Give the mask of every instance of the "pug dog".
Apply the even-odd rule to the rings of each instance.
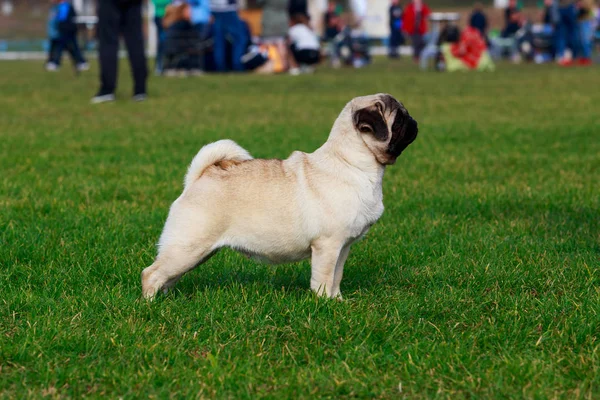
[[[351,245],[364,235],[384,212],[382,182],[386,166],[391,165],[417,136],[418,126],[405,107],[389,94],[376,94],[352,99],[343,109],[334,123],[327,141],[313,153],[293,152],[287,160],[255,159],[244,149],[231,140],[221,140],[204,146],[194,158],[186,174],[183,193],[172,205],[158,244],[158,254],[154,263],[142,271],[142,291],[145,298],[152,299],[160,290],[167,291],[187,272],[206,261],[221,248],[228,247],[249,256],[272,263],[295,262],[311,257],[311,289],[320,295],[341,299],[340,285],[344,267]]]

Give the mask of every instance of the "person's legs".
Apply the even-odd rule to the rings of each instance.
[[[590,60],[592,55],[593,33],[593,25],[591,20],[585,20],[579,22],[579,31],[581,47],[581,52],[580,57],[586,60]]]
[[[298,52],[295,47],[292,43],[289,47],[289,51],[287,53],[287,60],[289,67],[290,73],[295,74],[297,73],[298,65]]]
[[[99,50],[100,72],[101,87],[98,93],[99,96],[110,94],[114,94],[116,88],[118,67],[118,53],[119,39],[120,17],[120,11],[114,0],[104,0],[99,2],[98,11],[98,30]]]
[[[85,64],[86,62],[81,52],[80,48],[78,44],[76,35],[70,35],[65,38],[65,44],[66,48],[69,52],[74,62],[77,66]]]
[[[57,67],[60,66],[61,57],[62,49],[62,44],[60,39],[51,39],[48,57],[48,63],[52,63],[56,65]]]
[[[567,7],[561,7],[559,10],[560,15],[560,19],[556,28],[556,41],[555,41],[557,60],[563,60],[564,58],[566,49],[568,41],[568,26],[569,20]]]
[[[398,57],[398,48],[400,45],[400,33],[396,30],[391,30],[389,41],[388,56],[392,58]]]
[[[566,25],[567,31],[567,36],[566,38],[568,45],[572,52],[573,59],[577,57],[577,53],[579,52],[579,40],[578,33],[577,14],[577,10],[574,4],[570,4],[565,10]]]
[[[245,50],[244,35],[241,22],[238,15],[234,10],[230,12],[226,12],[224,17],[226,21],[224,25],[225,31],[232,39],[232,66],[234,71],[243,71],[244,69],[241,60]]]
[[[160,74],[163,69],[164,44],[165,40],[165,31],[162,22],[162,17],[155,17],[154,20],[156,26],[157,36],[157,50],[155,62],[155,71]]]
[[[421,35],[417,33],[412,35],[413,56],[416,61],[420,58],[421,53],[423,49],[423,44],[424,44],[422,35]]]
[[[214,37],[213,52],[216,70],[218,72],[223,72],[226,70],[225,63],[225,49],[226,45],[225,40],[225,28],[226,20],[225,13],[219,12],[213,13],[214,19],[213,27]]]
[[[194,68],[204,71],[205,67],[205,48],[206,44],[205,42],[208,36],[209,28],[208,24],[199,23],[194,26],[194,28],[197,34],[197,40],[198,42],[196,46],[197,51],[195,52],[194,59]]]
[[[146,94],[147,67],[142,26],[142,9],[141,4],[127,6],[123,10],[123,17],[121,27],[127,49],[132,74],[134,81],[134,95],[139,95]]]
[[[422,70],[426,70],[429,68],[430,60],[433,59],[435,63],[435,61],[438,53],[438,47],[434,45],[427,45],[421,53],[420,58],[420,67]]]

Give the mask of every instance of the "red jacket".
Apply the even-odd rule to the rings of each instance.
[[[472,27],[466,27],[462,33],[459,42],[451,45],[451,49],[452,55],[462,60],[466,66],[472,69],[476,68],[483,53],[486,49],[486,45],[485,41],[478,30]]]
[[[404,11],[403,16],[403,22],[402,27],[403,31],[409,34],[413,34],[417,33],[422,35],[427,32],[427,20],[431,12],[429,8],[426,4],[422,3],[421,10],[421,19],[419,27],[415,27],[415,22],[416,16],[415,7],[413,1],[407,5]]]

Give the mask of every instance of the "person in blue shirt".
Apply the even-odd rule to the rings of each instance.
[[[60,66],[63,49],[69,52],[78,71],[83,71],[90,68],[82,54],[77,41],[77,28],[75,20],[76,14],[74,7],[68,0],[52,0],[53,6],[51,7],[48,22],[48,35],[50,44],[48,61],[45,68],[49,71],[56,71]]]
[[[190,23],[197,32],[198,38],[201,42],[205,41],[209,35],[211,14],[210,4],[210,0],[187,0],[190,7]],[[200,72],[204,70],[204,47],[200,46],[201,51],[198,57],[199,62],[195,66],[199,68]]]

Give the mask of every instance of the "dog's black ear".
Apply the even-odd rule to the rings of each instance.
[[[370,106],[356,111],[353,118],[355,127],[358,131],[364,134],[372,134],[377,140],[386,141],[388,137],[388,127],[382,113],[381,106]]]

